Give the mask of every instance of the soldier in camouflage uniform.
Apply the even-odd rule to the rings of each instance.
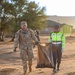
[[[19,42],[20,54],[21,58],[23,63],[24,75],[26,75],[27,69],[27,62],[28,60],[29,72],[33,71],[32,70],[31,68],[32,64],[33,52],[33,47],[32,38],[34,40],[37,45],[38,43],[37,37],[36,39],[34,32],[33,31],[33,30],[27,28],[27,22],[23,21],[21,23],[21,29],[17,31],[16,36],[15,34],[14,45],[14,50],[15,52]]]

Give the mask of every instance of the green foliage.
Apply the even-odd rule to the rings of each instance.
[[[11,7],[10,9],[11,5],[7,0],[3,1],[5,0],[1,0],[0,3],[1,3],[0,8],[0,19],[1,25],[0,26],[0,30],[3,31],[5,30],[10,20],[10,16],[9,18],[10,15],[10,13]]]
[[[38,7],[40,6],[33,1],[34,2],[28,2],[28,0],[10,0],[10,3],[9,0],[0,0],[0,17],[1,15],[0,20],[1,20],[0,23],[0,31],[2,34],[2,32],[6,33],[4,32],[8,33],[6,32],[12,32],[14,34],[20,27],[20,22],[24,20],[25,21],[27,21],[28,25],[29,28],[34,29],[40,29],[44,28],[46,24],[45,20],[46,18],[45,11],[45,7]],[[0,35],[1,37],[1,34]]]
[[[28,3],[27,7],[24,9],[26,10],[23,15],[23,19],[21,20],[26,20],[28,23],[28,27],[34,29],[43,29],[41,28],[45,27],[46,23],[45,21],[46,17],[45,13],[44,15],[45,9],[45,7],[42,8],[38,6],[39,5],[34,2],[29,2],[31,3]]]

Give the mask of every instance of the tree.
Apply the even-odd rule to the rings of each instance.
[[[4,32],[8,26],[8,22],[10,21],[10,17],[8,16],[10,16],[11,8],[11,4],[9,4],[8,0],[0,0],[0,41],[3,41],[5,39],[3,38]]]
[[[0,5],[1,3],[0,8],[0,15],[1,13],[0,18],[0,37],[2,37],[1,40],[5,40],[3,38],[4,31],[8,31],[6,29],[7,27],[9,32],[9,29],[11,33],[12,31],[13,37],[15,33],[20,27],[20,22],[23,20],[27,21],[28,25],[29,28],[36,29],[43,29],[41,28],[45,27],[46,23],[45,20],[46,19],[46,15],[44,13],[45,11],[45,7],[39,7],[39,5],[34,2],[28,2],[28,0],[10,0],[10,3],[9,0],[0,0]]]
[[[18,1],[14,0],[10,0],[10,3],[9,0],[0,0],[0,5],[1,3],[0,8],[0,15],[1,13],[0,18],[1,22],[0,27],[0,38],[1,36],[0,40],[3,41],[4,40],[3,35],[3,34],[7,27],[9,28],[11,26],[12,27],[13,27],[13,32],[16,32],[19,28],[20,18],[22,15],[23,9],[25,5],[26,1],[27,0],[16,0]],[[13,10],[13,11],[12,12],[12,10]],[[10,22],[10,21],[11,21],[12,22]],[[10,23],[10,26],[9,25]],[[16,28],[15,29],[15,27],[16,27]],[[12,26],[12,25],[13,25],[13,26]]]
[[[46,17],[45,12],[45,7],[39,7],[38,3],[37,5],[33,0],[33,2],[29,2],[27,5],[27,7],[23,10],[25,10],[23,14],[23,19],[21,20],[26,20],[28,24],[28,27],[34,29],[43,29],[41,28],[45,27],[46,23],[45,21]]]
[[[13,22],[11,26],[12,28],[11,30],[13,35],[11,42],[12,41],[14,40],[15,33],[20,27],[21,18],[23,15],[23,8],[24,10],[27,3],[27,0],[19,0],[15,1],[17,0],[13,0],[11,1],[12,5],[12,10],[14,11],[11,12],[12,16],[13,16],[12,21]]]
[[[46,22],[45,23],[46,15],[44,14],[45,10],[45,7],[41,7],[43,8],[39,7],[39,5],[34,2],[30,2],[24,1],[26,2],[20,2],[20,0],[14,3],[13,1],[14,5],[13,3],[14,8],[13,9],[14,11],[12,12],[13,16],[15,16],[14,20],[12,21],[14,21],[13,24],[14,22],[13,27],[13,31],[12,31],[14,35],[15,33],[18,29],[19,27],[20,29],[20,22],[24,20],[27,21],[28,25],[28,28],[35,29],[42,29],[44,26],[45,28]],[[14,37],[13,35],[12,42],[14,38]],[[20,8],[18,9],[15,8]],[[16,10],[17,11],[15,11],[15,10]]]

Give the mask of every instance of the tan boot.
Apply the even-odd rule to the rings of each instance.
[[[24,75],[26,75],[26,71],[25,70]]]

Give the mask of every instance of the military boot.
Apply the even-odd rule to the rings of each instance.
[[[32,70],[32,68],[30,64],[29,66],[29,72],[33,71]]]
[[[26,75],[26,71],[24,71],[24,75]]]

